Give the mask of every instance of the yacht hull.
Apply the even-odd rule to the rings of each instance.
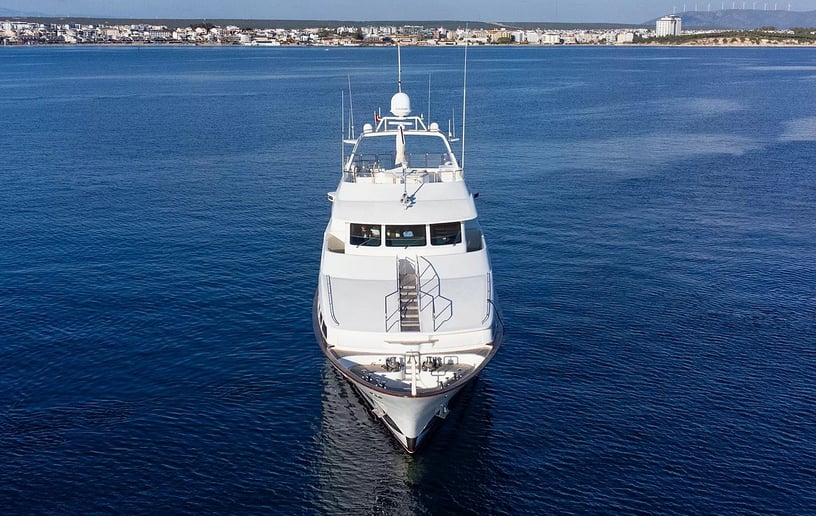
[[[421,398],[412,398],[384,395],[366,386],[347,377],[352,386],[359,392],[366,403],[399,443],[410,453],[414,453],[424,442],[433,429],[447,414],[449,401],[455,397],[466,384],[462,384],[450,392],[436,396]]]
[[[419,397],[388,394],[361,381],[345,367],[336,358],[327,348],[325,340],[319,337],[325,354],[332,365],[355,390],[370,409],[401,445],[410,453],[414,453],[421,445],[437,423],[445,418],[448,412],[448,403],[467,385],[476,378],[476,374],[461,382],[455,387],[435,395],[427,395]]]
[[[434,392],[421,392],[413,395],[402,392],[388,392],[387,388],[380,387],[363,380],[341,361],[335,353],[321,331],[321,317],[319,309],[319,298],[315,296],[313,323],[315,334],[324,354],[332,365],[354,389],[369,408],[374,416],[378,418],[400,444],[410,453],[414,453],[425,441],[437,424],[446,418],[449,411],[448,405],[465,387],[471,385],[483,367],[488,363],[503,341],[503,332],[499,331],[488,355],[481,365],[452,385],[440,388]]]

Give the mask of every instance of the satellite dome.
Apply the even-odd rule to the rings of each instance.
[[[408,116],[411,112],[410,99],[408,95],[402,92],[398,92],[392,97],[391,102],[391,108],[390,110],[393,115],[399,117],[403,117]]]

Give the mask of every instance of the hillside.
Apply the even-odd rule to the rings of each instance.
[[[5,18],[50,24],[55,23],[104,24],[143,24],[167,26],[172,28],[187,27],[197,23],[206,23],[218,26],[224,26],[235,25],[240,27],[298,29],[314,27],[325,27],[334,28],[343,26],[394,25],[400,26],[407,25],[421,25],[427,27],[463,27],[468,26],[472,29],[487,29],[501,27],[499,24],[475,21],[433,20],[416,21],[356,20],[285,20],[263,19],[175,19],[153,18],[114,18],[110,17],[52,16],[37,14],[22,14],[16,11],[0,8],[0,18]]]
[[[795,11],[771,10],[727,9],[715,11],[690,11],[677,14],[682,18],[682,26],[683,30],[694,29],[735,29],[746,30],[764,27],[774,27],[778,29],[788,29],[796,27],[816,27],[816,11],[799,12]],[[654,26],[656,20],[651,20],[647,25]]]
[[[22,12],[1,7],[0,8],[0,17],[14,17],[23,16],[27,14]]]

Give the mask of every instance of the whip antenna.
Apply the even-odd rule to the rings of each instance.
[[[432,122],[431,121],[431,75],[429,72],[428,79],[428,110],[427,115],[428,123]]]
[[[397,45],[398,55],[398,92],[401,92],[401,48],[399,44]]]
[[[462,134],[461,167],[464,174],[465,158],[465,139],[466,117],[466,105],[467,83],[467,62],[468,36],[469,30],[466,25],[464,56],[464,68],[463,91],[463,104],[462,127]]]
[[[349,100],[350,107],[349,110],[349,138],[354,138],[354,130],[353,107],[353,103],[351,83],[350,78],[350,74],[346,77],[348,78]]]

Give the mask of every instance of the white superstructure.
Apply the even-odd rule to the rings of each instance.
[[[364,126],[345,162],[337,190],[328,194],[333,208],[324,237],[315,307],[316,334],[327,357],[343,376],[353,384],[402,445],[411,453],[420,445],[435,418],[445,418],[449,400],[485,366],[502,342],[502,329],[496,309],[489,257],[478,221],[474,200],[464,181],[463,170],[451,148],[448,138],[434,122],[427,126],[421,117],[411,115],[410,98],[400,89],[391,100],[391,114]]]

